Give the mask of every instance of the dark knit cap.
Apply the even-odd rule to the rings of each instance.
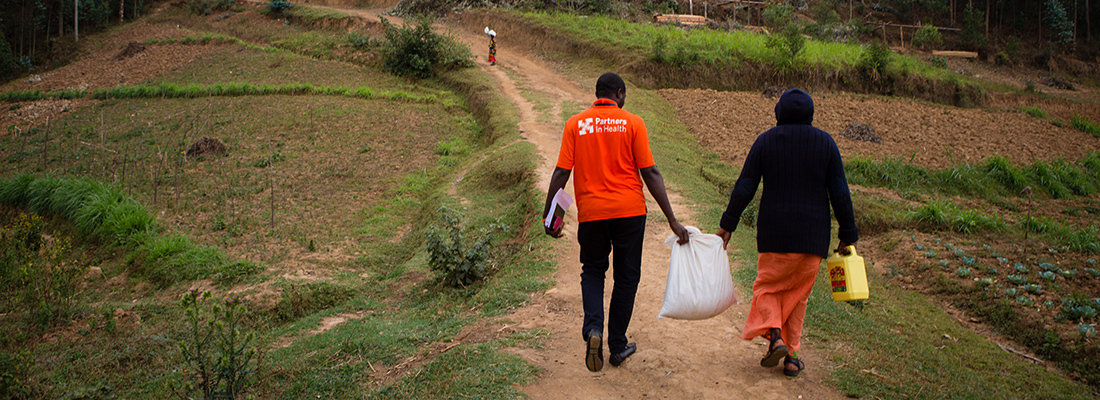
[[[796,88],[787,90],[780,98],[775,107],[775,112],[777,125],[812,125],[814,110],[814,106],[812,98],[802,90]]]

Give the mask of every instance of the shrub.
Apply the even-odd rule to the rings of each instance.
[[[886,45],[876,39],[871,45],[866,47],[857,64],[857,67],[865,79],[876,80],[882,77],[890,63],[893,53]]]
[[[11,47],[3,33],[4,32],[0,32],[0,82],[6,81],[24,72],[18,59],[13,52]]]
[[[442,280],[445,285],[453,287],[466,287],[487,275],[489,271],[487,265],[491,255],[494,236],[498,231],[507,230],[507,226],[494,223],[485,228],[474,231],[461,225],[462,215],[443,205],[439,210],[439,216],[443,223],[442,227],[434,225],[429,229],[427,236],[427,248],[431,270],[442,273]]]
[[[27,349],[23,349],[18,353],[10,353],[6,351],[0,352],[0,398],[11,399],[33,398],[31,389],[27,383],[31,367],[34,359]]]
[[[931,59],[931,63],[934,67],[941,68],[947,68],[947,64],[946,60],[942,57],[938,56],[933,56]]]
[[[459,44],[454,38],[437,34],[432,30],[431,21],[427,19],[421,19],[413,27],[407,23],[401,27],[394,26],[383,17],[385,36],[388,42],[382,49],[385,70],[396,75],[423,78],[431,77],[440,72],[473,65],[471,60],[473,56],[469,49]]]
[[[824,25],[835,24],[840,22],[839,14],[835,10],[836,2],[832,0],[827,0],[823,1],[820,1],[810,7],[817,20],[818,24]]]
[[[302,284],[291,284],[284,288],[274,309],[276,316],[283,321],[292,321],[318,311],[327,309],[340,304],[350,298],[353,293],[352,289],[325,282],[315,282]]]
[[[779,2],[775,3],[770,3],[765,9],[762,14],[765,25],[773,28],[784,27],[793,22],[794,8],[790,5]]]
[[[242,323],[248,308],[240,298],[232,297],[207,305],[211,292],[192,290],[184,294],[180,302],[186,317],[186,336],[178,344],[183,367],[169,386],[178,395],[185,398],[220,399],[239,399],[256,380],[257,352],[253,343],[255,336],[253,332],[245,332]]]
[[[938,29],[933,25],[924,25],[916,30],[912,39],[912,44],[921,48],[924,49],[926,45],[935,48],[935,46],[943,43],[942,37]]]
[[[268,5],[268,10],[273,13],[281,13],[286,10],[292,7],[294,5],[288,1],[284,0],[272,0]]]
[[[188,11],[194,14],[203,16],[212,14],[213,12],[228,10],[233,4],[235,0],[186,0],[184,5]]]
[[[802,29],[798,24],[790,23],[784,29],[781,33],[768,36],[766,40],[766,47],[775,52],[777,59],[777,66],[781,69],[786,69],[795,67],[797,63],[797,57],[804,47],[805,39],[802,35]]]

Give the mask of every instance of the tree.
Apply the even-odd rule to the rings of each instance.
[[[1074,41],[1073,29],[1074,23],[1070,20],[1064,7],[1059,0],[1048,0],[1044,14],[1044,21],[1051,30],[1049,42],[1051,44],[1054,51],[1063,51],[1072,48]]]
[[[987,39],[985,35],[981,33],[981,29],[984,18],[983,12],[974,8],[971,3],[964,11],[963,16],[963,26],[960,32],[960,39],[965,47],[975,51],[984,49],[986,45]]]

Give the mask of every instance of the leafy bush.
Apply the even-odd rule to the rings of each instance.
[[[348,33],[346,39],[347,45],[358,50],[369,50],[380,47],[381,43],[369,35],[353,31]]]
[[[310,314],[333,307],[342,303],[352,296],[353,291],[349,288],[326,282],[315,282],[302,284],[290,284],[284,288],[274,309],[276,316],[283,321],[292,321]]]
[[[912,39],[912,44],[921,48],[924,49],[926,45],[930,45],[933,49],[937,45],[944,43],[942,37],[938,29],[933,25],[923,25],[916,30]]]
[[[795,67],[797,63],[797,57],[804,47],[805,39],[802,35],[801,28],[798,24],[790,23],[784,29],[781,33],[768,36],[766,40],[766,47],[775,52],[777,60],[776,65],[781,69],[785,69]]]
[[[281,13],[286,10],[292,7],[294,5],[288,1],[284,0],[272,0],[268,5],[268,10],[273,13]]]
[[[10,353],[5,351],[0,352],[0,398],[7,399],[14,399],[33,398],[31,389],[27,383],[30,369],[33,362],[33,356],[29,354],[29,350],[25,349],[18,353]]]
[[[436,34],[432,29],[430,19],[421,19],[413,27],[407,23],[401,27],[394,26],[383,17],[385,36],[388,42],[382,49],[385,70],[396,75],[423,78],[431,77],[440,72],[473,65],[471,60],[473,57],[468,48],[459,44],[453,37]]]
[[[0,315],[11,314],[26,321],[34,329],[47,329],[59,322],[67,322],[71,317],[76,306],[74,297],[77,292],[78,280],[85,271],[83,265],[69,259],[71,248],[69,237],[53,232],[54,239],[46,243],[42,235],[45,225],[42,218],[32,213],[19,212],[0,227],[0,292],[9,298],[11,302],[0,302]]]
[[[186,337],[177,344],[183,366],[169,387],[183,398],[220,399],[239,399],[256,380],[257,350],[253,344],[255,337],[254,332],[245,332],[242,323],[247,311],[245,303],[237,297],[229,297],[220,302],[214,301],[207,305],[211,292],[192,290],[184,294],[180,302],[186,317]]]
[[[767,5],[762,15],[765,25],[773,28],[784,27],[793,22],[794,8],[790,5],[779,2],[775,2]]]
[[[186,0],[184,5],[188,11],[194,14],[203,16],[212,14],[213,12],[228,10],[236,0]]]
[[[934,67],[941,68],[947,68],[947,64],[946,60],[942,57],[938,56],[933,56],[931,59],[931,63]]]
[[[443,284],[453,287],[466,287],[487,275],[489,271],[487,264],[491,256],[494,235],[499,231],[508,230],[507,226],[494,223],[485,228],[474,231],[462,226],[462,214],[443,205],[439,210],[439,216],[443,223],[442,227],[434,225],[429,229],[427,236],[427,248],[431,270],[441,272]]]
[[[22,72],[19,63],[2,31],[0,33],[0,82],[7,81]]]
[[[892,51],[882,42],[876,40],[870,45],[865,48],[857,64],[857,67],[865,79],[876,80],[880,78],[884,75],[893,55]]]
[[[835,11],[836,1],[832,0],[827,0],[823,1],[820,1],[810,7],[817,20],[818,24],[824,25],[835,24],[840,22],[839,14]]]

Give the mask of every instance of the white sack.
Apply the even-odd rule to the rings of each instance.
[[[710,318],[721,313],[737,301],[734,291],[727,253],[723,246],[721,237],[711,234],[704,234],[696,227],[688,226],[689,242],[681,246],[677,242],[678,238],[674,233],[666,239],[665,244],[671,248],[671,257],[664,302],[658,318],[671,318],[689,320],[698,320]]]

